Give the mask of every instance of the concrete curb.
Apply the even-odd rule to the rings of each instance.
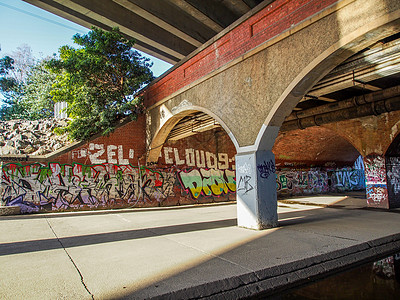
[[[386,237],[364,242],[360,244],[332,252],[323,254],[286,264],[264,269],[234,277],[212,282],[205,284],[157,296],[151,299],[239,299],[258,296],[263,297],[272,295],[286,289],[292,288],[311,281],[321,278],[339,271],[349,269],[362,264],[366,262],[375,260],[392,254],[400,249],[400,233]]]
[[[13,215],[19,215],[21,210],[20,206],[0,206],[0,216]]]

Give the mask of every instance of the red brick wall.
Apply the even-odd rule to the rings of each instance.
[[[145,164],[146,148],[146,123],[145,116],[141,114],[136,121],[130,122],[116,129],[114,132],[107,136],[101,136],[88,142],[84,145],[53,159],[61,163],[75,163],[88,164],[109,163],[111,162],[117,164],[132,164],[136,165],[140,162],[141,166]]]
[[[330,129],[350,141],[359,152],[365,157],[372,154],[384,155],[394,139],[400,132],[400,111],[393,111],[395,112],[385,113],[378,116],[365,117],[323,125],[323,127]]]
[[[145,92],[145,105],[148,107],[152,105],[180,89],[231,61],[239,57],[255,47],[289,29],[295,25],[336,2],[338,0],[277,0],[272,3],[215,41],[203,50],[175,69],[148,87]]]
[[[289,167],[337,167],[352,166],[354,162],[360,154],[354,146],[347,140],[343,137],[338,135],[335,131],[319,126],[299,130],[295,130],[279,134],[272,150],[275,155],[276,165],[278,168]]]

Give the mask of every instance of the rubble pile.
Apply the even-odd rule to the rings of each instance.
[[[25,154],[30,156],[37,155],[45,155],[57,150],[70,143],[66,134],[60,135],[56,134],[53,130],[57,127],[65,127],[67,124],[67,119],[44,119],[35,121],[21,120],[0,121],[0,156]]]

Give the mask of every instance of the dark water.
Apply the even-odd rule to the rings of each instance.
[[[264,299],[288,300],[295,299],[382,299],[389,300],[393,299],[400,300],[400,253],[372,263],[368,263],[359,267],[340,273],[331,276],[321,280],[314,282],[303,287],[292,290],[283,294],[270,297],[265,297]],[[261,297],[257,299],[263,299],[263,297]]]

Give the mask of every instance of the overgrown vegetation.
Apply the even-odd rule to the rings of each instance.
[[[89,34],[83,35],[76,34],[73,38],[74,43],[79,47],[63,46],[59,49],[59,56],[38,61],[33,60],[29,47],[20,48],[18,53],[0,58],[0,91],[3,97],[3,104],[0,109],[0,116],[1,120],[20,119],[32,120],[52,117],[54,113],[54,102],[67,102],[66,114],[70,119],[67,127],[62,130],[68,132],[71,139],[84,140],[98,133],[107,134],[113,131],[118,121],[125,118],[136,119],[138,114],[142,112],[142,99],[134,94],[153,79],[153,75],[150,69],[151,65],[149,59],[142,56],[136,51],[132,49],[134,41],[125,39],[117,27],[108,32],[93,27]]]
[[[53,108],[54,104],[49,95],[49,89],[54,80],[55,76],[45,69],[43,61],[39,62],[33,58],[29,45],[22,45],[15,50],[10,56],[6,56],[0,59],[0,91],[3,97],[3,104],[0,109],[0,117],[2,120],[19,119],[25,119],[32,120],[51,117],[53,114]]]
[[[58,74],[51,93],[54,101],[63,101],[69,103],[66,111],[71,120],[66,129],[73,139],[86,139],[95,134],[101,132],[106,135],[113,130],[117,121],[123,118],[135,119],[142,109],[142,98],[133,96],[138,90],[153,79],[153,75],[150,69],[151,65],[149,59],[145,58],[132,49],[134,42],[124,38],[116,27],[107,33],[94,27],[87,35],[75,35],[72,40],[81,47],[76,49],[69,46],[60,47],[59,54],[60,58],[50,60],[47,64],[51,71]]]

